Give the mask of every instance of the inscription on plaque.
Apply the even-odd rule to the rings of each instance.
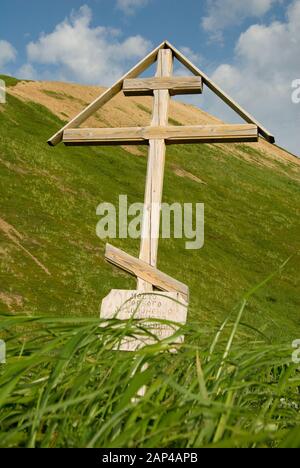
[[[143,328],[148,330],[151,336],[137,330],[135,337],[124,338],[120,344],[119,349],[125,351],[133,351],[173,336],[181,325],[185,325],[187,318],[187,312],[188,304],[179,293],[166,292],[152,293],[141,293],[137,291],[119,290],[112,290],[108,296],[102,302],[100,316],[101,319],[111,319],[116,318],[120,320],[141,320]],[[185,338],[182,336],[174,338],[173,344],[181,344]],[[168,321],[168,323],[161,323],[160,321]]]

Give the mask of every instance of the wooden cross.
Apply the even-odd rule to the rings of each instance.
[[[113,290],[102,302],[101,317],[106,319],[113,318],[117,310],[118,318],[125,319],[132,317],[170,320],[179,323],[185,323],[187,314],[189,295],[188,287],[157,269],[157,259],[160,224],[160,208],[162,199],[166,146],[168,144],[231,142],[248,142],[257,141],[259,134],[271,142],[275,141],[273,136],[175,48],[169,42],[165,41],[101,96],[92,103],[83,111],[50,139],[48,143],[53,146],[62,141],[67,145],[112,145],[147,144],[149,148],[141,245],[139,259],[135,258],[108,244],[106,248],[105,259],[111,263],[137,277],[137,290],[133,291]],[[200,94],[203,90],[204,83],[245,120],[248,124],[234,125],[169,126],[169,108],[170,96],[181,94]],[[135,96],[154,95],[152,124],[147,127],[125,128],[77,128],[81,124],[122,89],[126,96]],[[173,63],[175,57],[196,76],[189,77],[173,77]],[[121,349],[132,350],[149,343],[137,338],[130,340],[123,344]],[[157,61],[156,77],[151,78],[136,78],[155,61]],[[173,334],[177,327],[157,327],[157,338],[164,338]],[[182,342],[182,337],[176,341]],[[162,291],[159,295],[156,290]]]

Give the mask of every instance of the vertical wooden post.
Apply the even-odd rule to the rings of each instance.
[[[143,223],[141,245],[139,258],[152,266],[156,266],[160,225],[160,210],[162,198],[166,147],[165,140],[150,140],[145,194]],[[154,95],[153,116],[151,126],[167,126],[168,122],[170,95],[168,90],[155,90]],[[163,49],[158,52],[158,60],[156,77],[168,77],[172,76],[173,68],[173,57],[171,49]],[[138,290],[149,292],[153,290],[152,285],[140,279],[139,278],[137,286]]]

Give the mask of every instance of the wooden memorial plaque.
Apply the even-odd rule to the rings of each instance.
[[[138,330],[135,337],[127,337],[122,340],[118,349],[124,351],[135,351],[147,345],[155,344],[157,342],[173,336],[181,325],[186,324],[188,304],[179,293],[173,292],[161,292],[145,293],[135,290],[112,290],[107,297],[103,299],[101,307],[100,319],[112,319],[116,318],[120,320],[142,320],[142,326],[148,330],[153,336],[147,336],[143,330],[139,335]],[[175,337],[171,344],[181,344],[184,340],[183,336]],[[159,321],[167,321],[171,323],[162,323]],[[104,322],[102,326],[106,326],[108,322]]]

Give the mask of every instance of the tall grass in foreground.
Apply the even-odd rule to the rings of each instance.
[[[292,350],[290,345],[280,346],[269,345],[253,331],[252,339],[238,333],[245,325],[241,324],[242,314],[256,288],[244,298],[233,319],[228,318],[211,341],[212,332],[198,323],[191,323],[179,332],[185,333],[185,341],[176,354],[168,353],[168,342],[161,342],[134,353],[117,352],[113,350],[123,337],[131,335],[139,328],[139,334],[144,327],[142,322],[122,323],[115,320],[107,328],[99,328],[99,319],[57,319],[2,316],[0,332],[6,339],[8,351],[7,364],[0,366],[0,446],[6,447],[191,447],[300,447],[300,422],[299,403],[300,373],[291,358]],[[148,387],[145,396],[137,400],[137,392],[144,384]],[[141,370],[147,361],[148,367],[146,371]]]

